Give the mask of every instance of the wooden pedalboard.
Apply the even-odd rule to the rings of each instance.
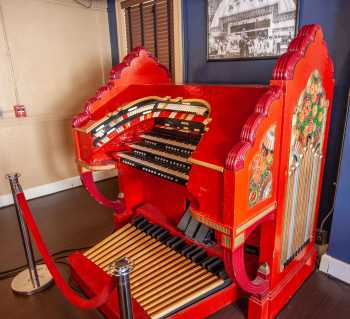
[[[71,266],[72,274],[72,278],[81,288],[87,296],[91,297],[99,293],[102,288],[106,283],[108,279],[108,275],[93,263],[79,253],[69,256],[69,262]],[[224,307],[231,304],[237,300],[237,285],[233,283],[227,287],[184,309],[171,316],[170,318],[195,318],[197,319],[204,318],[218,311]],[[119,306],[116,290],[111,296],[109,301],[99,309],[108,319],[119,319]],[[133,311],[135,319],[143,319],[150,318],[134,298],[133,301]]]
[[[248,319],[272,319],[280,312],[307,278],[312,274],[315,268],[316,260],[316,250],[313,248],[306,251],[303,256],[294,262],[291,266],[287,276],[272,290],[263,298],[250,297],[248,305]],[[221,309],[247,296],[239,287],[235,281],[232,284],[183,309],[167,318],[190,318],[203,319],[217,312]],[[81,253],[74,253],[68,259],[71,269],[72,278],[87,296],[92,297],[99,293],[108,280],[108,274],[87,258]],[[119,307],[117,295],[117,290],[111,296],[108,302],[99,309],[108,319],[119,319]],[[135,319],[145,319],[150,317],[138,302],[133,297],[133,311]],[[246,254],[245,258],[246,262],[247,272],[253,274],[256,270],[256,256]],[[145,213],[145,209],[140,210]]]

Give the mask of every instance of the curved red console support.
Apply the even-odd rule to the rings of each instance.
[[[23,214],[25,221],[36,243],[37,247],[45,262],[57,286],[60,290],[67,300],[75,306],[84,309],[93,309],[98,308],[108,301],[109,298],[115,287],[115,281],[111,277],[108,282],[102,289],[99,294],[94,297],[90,299],[86,299],[82,298],[75,293],[69,286],[65,281],[56,266],[46,247],[31,212],[23,193],[19,193],[16,197]]]
[[[245,291],[252,294],[261,296],[265,295],[268,291],[269,287],[269,283],[268,279],[263,278],[258,275],[254,280],[251,280],[247,274],[244,259],[244,245],[241,246],[232,253],[232,265],[235,278],[240,287]]]
[[[247,273],[246,268],[244,257],[244,245],[242,245],[236,249],[232,252],[232,256],[231,260],[234,274],[236,280],[240,287],[245,291],[251,294],[259,296],[264,296],[268,293],[269,287],[269,274],[262,275],[258,273],[258,274],[254,280],[250,279]],[[270,221],[274,219],[273,213],[271,213],[260,220],[254,225],[249,228],[245,233],[245,237],[248,238],[253,231],[260,225],[265,222]]]
[[[86,171],[88,172],[84,172],[80,175],[82,183],[85,188],[92,198],[93,198],[99,203],[104,206],[114,209],[117,213],[123,213],[125,209],[124,205],[122,201],[118,199],[113,201],[105,197],[98,189],[95,183],[93,177],[93,173],[90,171]]]

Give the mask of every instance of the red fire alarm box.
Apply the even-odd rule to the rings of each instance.
[[[24,105],[14,105],[14,109],[15,115],[17,118],[21,117],[25,117],[27,116],[26,112],[25,107]]]

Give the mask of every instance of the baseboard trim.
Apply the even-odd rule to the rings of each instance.
[[[32,199],[48,195],[80,186],[82,185],[80,178],[80,176],[75,176],[70,178],[69,178],[55,182],[26,189],[24,191],[25,195],[27,199]],[[94,173],[94,180],[99,181],[110,178],[117,176],[116,171],[99,171]],[[11,193],[3,195],[0,195],[0,207],[8,206],[13,204],[13,198]]]
[[[349,284],[350,284],[350,264],[344,262],[332,257],[327,254],[324,254],[321,259],[320,268],[318,269],[323,272],[341,280]]]

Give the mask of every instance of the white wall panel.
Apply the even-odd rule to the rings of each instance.
[[[10,111],[15,103],[15,85],[18,90],[18,102],[26,106],[28,118],[22,119],[15,119],[12,113],[7,113],[6,119],[0,119],[0,195],[10,192],[7,183],[2,176],[9,171],[21,171],[24,187],[34,187],[72,177],[77,175],[70,125],[72,115],[82,110],[84,101],[95,94],[96,89],[104,83],[111,67],[111,57],[108,26],[107,5],[105,0],[93,1],[91,8],[87,8],[71,0],[0,0],[0,7],[2,14],[2,23],[0,27],[0,107]],[[12,57],[14,76],[11,75],[9,52]],[[4,30],[7,35],[9,53],[4,38]],[[80,0],[88,5],[90,0]],[[1,29],[2,24],[5,30]]]

